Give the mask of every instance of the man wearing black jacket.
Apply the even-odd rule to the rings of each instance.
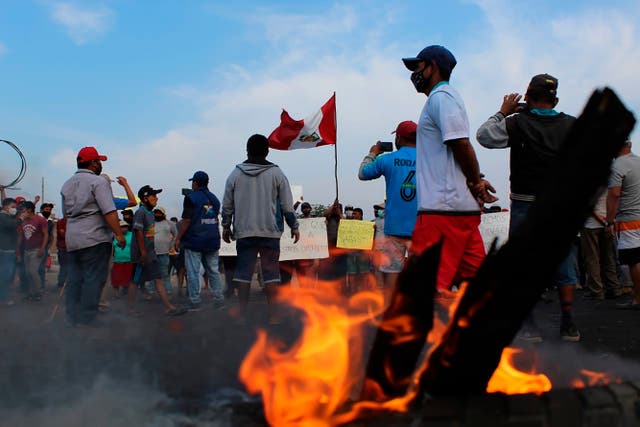
[[[505,95],[499,111],[488,119],[477,131],[477,141],[486,148],[510,148],[510,172],[511,194],[510,235],[517,231],[524,220],[531,205],[547,185],[545,181],[548,172],[558,160],[557,157],[567,135],[575,121],[575,117],[553,110],[558,102],[557,94],[558,80],[547,74],[539,74],[531,79],[524,98],[526,106],[519,104],[522,95],[515,93]],[[553,282],[558,288],[562,313],[561,338],[566,341],[578,342],[580,338],[580,334],[572,319],[572,306],[574,290],[578,280],[575,270],[575,252],[573,249],[561,265]],[[541,342],[542,338],[532,318],[528,318],[519,337],[532,342]]]

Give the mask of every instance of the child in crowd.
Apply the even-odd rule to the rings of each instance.
[[[129,310],[129,315],[139,315],[135,308],[135,304],[136,286],[131,284],[133,280],[134,266],[131,260],[131,245],[133,233],[130,231],[129,224],[122,219],[119,224],[125,238],[126,244],[124,248],[120,248],[114,242],[114,247],[113,264],[111,274],[111,283],[114,289],[115,295],[120,295],[121,291],[127,290]]]
[[[161,266],[156,256],[154,243],[155,233],[155,220],[153,212],[158,202],[157,194],[163,191],[160,189],[154,189],[148,185],[144,185],[138,192],[138,196],[140,200],[140,207],[136,212],[133,219],[133,236],[131,242],[131,259],[136,265],[134,275],[134,282],[141,285],[147,281],[154,281],[156,290],[162,301],[166,309],[165,314],[172,316],[181,315],[188,311],[184,308],[179,308],[173,305],[169,300],[165,289],[162,282],[162,276]]]

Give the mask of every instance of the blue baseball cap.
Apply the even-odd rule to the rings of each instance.
[[[194,181],[200,184],[208,183],[209,181],[209,177],[207,173],[203,171],[196,171],[193,176],[193,177],[188,180],[190,181]]]
[[[439,45],[431,45],[424,48],[416,57],[402,58],[402,60],[407,69],[414,71],[418,68],[420,61],[424,61],[428,63],[432,60],[436,63],[441,70],[451,72],[458,62],[450,51],[444,47]]]

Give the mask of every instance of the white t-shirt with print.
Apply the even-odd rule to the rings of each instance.
[[[460,167],[455,160],[452,149],[443,142],[463,138],[469,138],[469,122],[464,103],[457,91],[447,83],[441,83],[432,90],[422,111],[419,119],[417,131],[417,162],[416,166],[417,176],[418,210],[423,211],[438,211],[479,212],[479,206],[467,187],[466,179]]]

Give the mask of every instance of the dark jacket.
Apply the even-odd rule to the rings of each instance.
[[[551,116],[541,116],[528,112],[511,115],[505,119],[510,148],[511,190],[513,194],[537,196],[544,184],[545,178],[557,160],[558,154],[567,135],[575,122],[574,117],[561,113]]]
[[[210,252],[219,250],[220,246],[220,235],[218,221],[218,217],[220,210],[220,202],[215,195],[206,188],[199,188],[185,196],[183,218],[190,219],[190,225],[182,238],[182,242],[185,248],[196,251],[205,252]]]

